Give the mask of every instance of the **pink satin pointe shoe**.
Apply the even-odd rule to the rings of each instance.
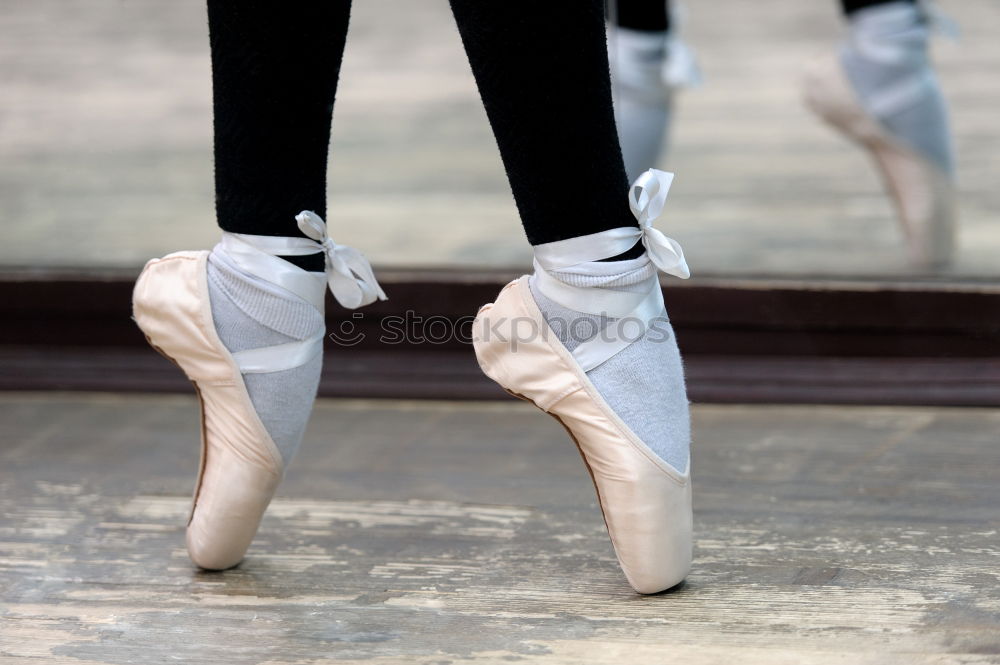
[[[946,267],[953,259],[956,229],[956,190],[952,177],[935,163],[895,137],[871,114],[863,107],[837,58],[831,56],[815,62],[805,75],[803,88],[805,104],[819,117],[869,153],[892,200],[906,240],[910,264],[920,270],[936,270]]]
[[[481,307],[473,325],[474,350],[483,372],[510,393],[533,404],[559,421],[574,441],[591,476],[614,550],[628,582],[640,594],[656,593],[679,584],[689,572],[692,558],[692,514],[690,464],[678,471],[654,453],[612,409],[586,374],[636,340],[597,335],[569,352],[549,327],[529,288],[529,276],[524,276],[504,286],[495,301]],[[566,241],[557,258],[535,250],[535,269],[540,288],[550,287],[547,298],[562,298],[574,311],[594,311],[595,307],[614,318],[627,317],[647,322],[664,310],[658,280],[647,293],[629,294],[633,299],[623,303],[616,292],[614,301],[595,303],[593,293],[573,293],[555,283],[546,270],[617,255],[641,239],[652,262],[663,271],[685,278],[689,274],[680,247],[650,225],[662,208],[672,175],[650,169],[636,181],[629,196],[640,226],[616,229]],[[654,395],[636,395],[636,399],[656,399]]]
[[[241,563],[284,472],[281,454],[254,408],[242,376],[244,372],[278,371],[300,366],[322,352],[323,332],[303,341],[231,353],[220,340],[213,319],[207,279],[208,251],[181,251],[147,262],[133,291],[133,317],[153,347],[181,368],[194,385],[201,406],[201,444],[200,465],[186,527],[186,545],[192,561],[203,569],[223,570]],[[225,233],[220,244],[229,259],[248,272],[292,293],[322,311],[327,281],[340,303],[352,308],[384,297],[366,261],[353,249],[336,245],[327,237],[324,221],[311,212],[298,214],[299,226],[313,240]],[[276,256],[309,254],[326,251],[327,273],[309,273]]]

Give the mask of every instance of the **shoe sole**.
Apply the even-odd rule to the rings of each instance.
[[[199,417],[201,437],[200,448],[199,468],[197,474],[195,488],[192,495],[192,502],[185,527],[191,523],[197,503],[197,499],[202,486],[206,455],[205,405],[201,390],[195,381],[189,380],[195,391],[199,404]],[[154,343],[150,337],[144,333],[145,338],[149,346],[183,372],[183,368],[175,359]]]

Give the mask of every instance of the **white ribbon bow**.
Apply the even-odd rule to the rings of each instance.
[[[653,263],[663,272],[685,279],[690,278],[690,272],[681,247],[675,240],[666,236],[652,225],[653,221],[659,217],[663,210],[674,174],[654,169],[649,169],[639,176],[632,185],[629,194],[630,209],[640,225],[641,241]]]
[[[368,261],[357,249],[344,245],[339,245],[329,238],[324,220],[312,211],[302,211],[296,217],[299,229],[307,236],[318,243],[326,254],[329,288],[340,304],[347,308],[352,309],[369,304],[377,300],[386,300],[387,297],[379,285]]]

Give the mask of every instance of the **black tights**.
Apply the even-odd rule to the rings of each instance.
[[[670,18],[668,10],[668,0],[607,0],[608,14],[615,23],[621,27],[634,30],[649,31],[667,31],[670,26]],[[858,10],[875,5],[898,1],[899,0],[841,0],[842,8],[845,14],[850,14]]]
[[[451,0],[452,9],[499,149],[529,243],[539,244],[636,224],[627,205],[627,182],[614,123],[606,48],[603,0],[502,0]],[[218,221],[223,230],[256,235],[300,236],[294,216],[304,208],[325,215],[327,153],[335,94],[350,13],[350,0],[238,0],[208,0],[214,96],[215,164]]]
[[[499,149],[529,243],[538,244],[635,224],[627,206],[627,182],[614,125],[604,27],[604,0],[502,0],[451,0],[452,9]],[[325,216],[327,155],[337,82],[349,22],[350,0],[285,0],[208,0],[213,80],[216,203],[219,225],[226,231],[260,235],[299,236],[294,215],[307,208]],[[665,0],[615,0],[614,16],[620,25],[637,29],[666,29],[670,22]],[[846,13],[892,0],[841,0]],[[294,260],[309,269],[322,269],[321,256]]]

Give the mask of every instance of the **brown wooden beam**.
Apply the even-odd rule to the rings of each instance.
[[[731,280],[708,278],[681,283],[671,279],[664,295],[685,358],[691,398],[700,401],[883,403],[1000,405],[1000,290],[985,284],[901,284],[889,282],[803,282],[791,280]],[[378,274],[391,299],[354,313],[328,301],[328,330],[362,333],[364,338],[349,348],[329,340],[321,395],[497,399],[504,394],[480,374],[466,340],[469,319],[515,273],[510,271],[382,270]],[[177,370],[149,350],[130,316],[130,295],[135,272],[0,272],[0,304],[5,324],[0,330],[0,389],[136,390],[171,391],[187,389]],[[436,339],[395,339],[404,325],[427,334],[429,317],[436,317],[429,331]],[[440,340],[450,326],[465,334]]]

